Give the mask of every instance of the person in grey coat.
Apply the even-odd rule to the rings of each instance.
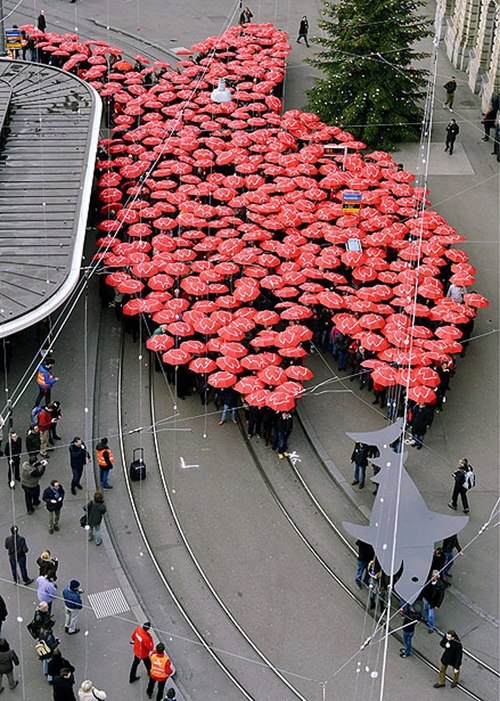
[[[14,681],[13,671],[15,666],[19,666],[19,660],[15,651],[11,649],[7,640],[3,638],[0,641],[0,693],[4,690],[3,683],[3,676],[6,676],[11,690],[15,689],[19,683],[18,680]]]
[[[87,512],[87,521],[89,528],[88,540],[91,541],[95,538],[95,543],[98,547],[102,542],[101,525],[103,517],[107,510],[103,495],[100,491],[96,491],[92,500],[91,499],[85,508]]]

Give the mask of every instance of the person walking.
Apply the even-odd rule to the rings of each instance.
[[[42,498],[46,505],[47,510],[49,514],[49,533],[51,534],[55,531],[59,531],[59,525],[60,515],[63,505],[65,493],[64,489],[58,480],[52,480],[49,486],[44,490]]]
[[[435,629],[435,620],[436,610],[438,610],[443,602],[445,591],[444,585],[438,570],[433,570],[431,574],[431,578],[423,588],[421,594],[423,601],[423,618],[427,625],[429,634],[433,633]]]
[[[307,47],[309,48],[308,37],[309,28],[309,24],[307,16],[303,16],[300,22],[299,27],[298,34],[297,43],[300,43],[300,40],[303,38]]]
[[[442,549],[444,556],[445,564],[442,573],[443,578],[451,579],[453,576],[450,572],[454,558],[454,550],[456,549],[459,556],[463,557],[463,553],[459,542],[457,534],[456,534],[444,539],[442,545]]]
[[[16,481],[21,481],[20,472],[20,458],[22,451],[22,439],[13,428],[9,433],[9,437],[4,447],[4,453],[8,461],[8,477],[9,487],[14,479]]]
[[[48,649],[47,653],[39,658],[42,664],[42,671],[44,675],[48,676],[48,665],[60,643],[59,639],[54,634],[52,629],[54,624],[52,621],[49,625],[43,625],[38,634],[39,641],[45,642]]]
[[[417,623],[421,620],[421,614],[410,604],[406,604],[401,612],[404,616],[403,623],[403,637],[404,647],[400,651],[400,656],[404,658],[411,656],[412,648],[412,643]]]
[[[421,449],[424,443],[424,437],[427,431],[427,428],[432,424],[432,409],[428,404],[420,403],[411,408],[411,415],[410,424],[412,432],[413,441],[413,445],[415,445],[417,450]]]
[[[288,455],[288,441],[293,429],[293,415],[288,412],[280,412],[277,417],[273,438],[272,449],[277,451],[279,459],[282,459]]]
[[[135,628],[131,636],[131,643],[133,646],[134,657],[130,671],[129,678],[131,684],[140,678],[137,674],[138,667],[141,661],[143,662],[149,675],[151,667],[151,661],[149,656],[154,648],[154,643],[153,638],[150,632],[151,624],[148,620],[144,624]]]
[[[14,666],[19,666],[19,660],[15,651],[11,649],[9,643],[5,638],[0,638],[0,693],[4,691],[3,680],[4,674],[7,678],[10,690],[13,691],[18,685],[18,680],[14,680],[14,674],[13,676]]]
[[[49,614],[52,614],[52,605],[53,601],[57,595],[57,586],[51,574],[39,576],[36,581],[37,587],[37,597],[40,602],[45,602],[48,607]]]
[[[357,567],[355,578],[355,584],[360,590],[363,583],[368,586],[370,577],[368,570],[369,564],[374,558],[374,550],[371,544],[366,543],[359,539],[355,542],[358,548]]]
[[[52,388],[59,378],[51,372],[55,362],[53,358],[47,358],[42,361],[38,367],[36,381],[39,391],[34,404],[35,407],[39,406],[42,400],[45,399],[45,405],[49,404],[51,400],[51,392]],[[45,18],[42,11],[39,18],[42,17],[45,24]],[[41,31],[45,31],[43,28]]]
[[[469,464],[467,458],[462,458],[459,462],[457,470],[450,475],[454,478],[454,486],[450,503],[447,503],[450,509],[457,510],[458,497],[460,496],[462,503],[464,513],[469,513],[469,506],[467,496],[466,476],[469,468]]]
[[[70,460],[70,464],[72,472],[71,491],[72,495],[76,495],[76,489],[82,490],[83,488],[81,483],[84,467],[91,458],[89,453],[85,445],[80,437],[75,436],[72,441],[69,447]]]
[[[490,131],[495,128],[495,123],[497,112],[498,111],[491,106],[489,108],[483,115],[482,123],[484,127],[484,136],[482,140],[488,142],[490,135]]]
[[[95,537],[95,542],[96,546],[100,546],[102,542],[101,526],[103,517],[107,510],[103,495],[99,490],[94,493],[93,499],[84,507],[87,513],[87,525],[89,526],[88,539],[90,543]]]
[[[6,538],[5,543],[5,548],[7,549],[14,583],[18,584],[18,566],[21,573],[22,580],[25,585],[30,585],[34,580],[28,576],[26,556],[29,550],[25,538],[19,534],[18,526],[13,525],[10,530],[11,535]]]
[[[248,7],[249,6],[246,6],[240,15],[239,23],[242,27],[245,24],[250,23],[253,17],[253,14]]]
[[[444,108],[448,107],[450,111],[452,111],[455,93],[457,86],[456,79],[453,75],[450,80],[443,86],[446,91],[446,99],[443,105],[443,109]]]
[[[5,621],[8,615],[8,613],[5,601],[1,595],[0,596],[0,637],[1,639],[2,628]]]
[[[47,458],[48,454],[50,439],[50,429],[55,419],[53,410],[50,404],[39,411],[35,417],[40,435],[40,454],[43,458]]]
[[[108,445],[108,437],[100,438],[99,442],[96,446],[97,461],[100,472],[100,483],[103,489],[112,489],[113,487],[109,483],[109,476],[110,472],[113,468],[114,461],[114,457]]]
[[[359,485],[359,489],[363,488],[365,483],[366,469],[370,452],[370,447],[367,445],[356,441],[351,457],[351,460],[354,464],[354,477],[351,485]]]
[[[54,441],[63,439],[57,434],[57,426],[62,417],[61,403],[57,400],[55,400],[50,402],[49,406],[52,416],[52,420],[51,424],[49,428],[49,443],[52,447],[54,445]]]
[[[39,635],[42,628],[48,629],[52,629],[55,623],[55,620],[49,610],[49,606],[46,601],[41,601],[35,609],[32,621],[32,626],[34,633],[34,637]]]
[[[77,634],[80,630],[77,626],[77,622],[81,611],[83,607],[83,604],[81,595],[83,591],[78,580],[71,580],[68,586],[63,589],[63,597],[65,609],[65,632],[70,635]]]
[[[450,122],[446,128],[446,132],[445,151],[449,151],[449,155],[452,155],[455,142],[456,138],[460,131],[459,127],[454,118],[452,118]]]
[[[21,485],[24,492],[27,512],[30,515],[34,513],[36,507],[40,505],[40,490],[39,481],[44,474],[48,463],[47,460],[38,460],[36,456],[30,456],[28,461],[22,463],[21,476]]]
[[[53,697],[54,701],[76,701],[76,698],[74,694],[73,688],[75,681],[72,672],[67,668],[62,668],[59,675],[54,677],[52,682],[53,688]]]
[[[450,687],[454,688],[458,685],[459,679],[460,669],[462,662],[463,649],[462,644],[457,634],[454,630],[448,630],[440,642],[440,644],[444,651],[441,657],[438,681],[434,684],[434,688],[438,688],[445,687],[446,671],[448,666],[453,667],[453,680]]]
[[[150,654],[151,667],[149,673],[149,681],[146,692],[147,698],[152,698],[154,689],[156,684],[158,685],[156,697],[156,701],[162,701],[165,685],[168,679],[173,674],[173,669],[171,661],[165,651],[165,647],[163,643],[157,643],[155,651]]]
[[[42,32],[45,32],[46,28],[46,22],[45,11],[42,9],[37,19],[37,25],[38,29]]]
[[[79,701],[106,701],[107,695],[104,690],[100,690],[95,686],[91,680],[83,681],[79,690],[78,691],[78,697]]]

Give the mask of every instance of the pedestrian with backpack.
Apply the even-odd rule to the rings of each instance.
[[[469,506],[467,496],[467,491],[475,486],[475,473],[467,458],[462,458],[459,462],[458,469],[451,474],[455,481],[451,501],[448,505],[452,510],[457,510],[457,505],[458,497],[460,496],[462,503],[464,513],[469,513]]]

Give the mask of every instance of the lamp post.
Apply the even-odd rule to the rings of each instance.
[[[0,0],[0,56],[5,56],[6,54],[5,28],[4,21],[4,17],[3,0]]]

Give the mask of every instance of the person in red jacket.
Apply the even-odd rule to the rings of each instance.
[[[49,442],[49,429],[53,426],[55,419],[51,404],[40,410],[36,418],[37,424],[40,434],[40,455],[44,458],[48,458]]]
[[[146,693],[148,698],[152,698],[155,685],[158,682],[156,701],[162,701],[163,697],[164,688],[168,679],[173,673],[173,669],[171,661],[165,651],[165,647],[163,643],[159,643],[150,655],[151,668],[149,673],[150,677]]]
[[[149,674],[151,666],[150,655],[154,648],[154,643],[153,638],[150,632],[151,624],[148,620],[141,626],[136,627],[131,636],[131,643],[133,646],[134,657],[130,671],[129,682],[132,683],[139,679],[137,671],[139,665],[142,660]]]

